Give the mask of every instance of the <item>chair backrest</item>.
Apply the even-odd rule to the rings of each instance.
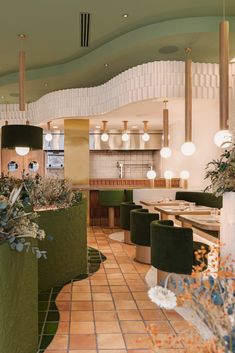
[[[192,270],[193,262],[193,233],[191,228],[174,227],[171,221],[155,221],[151,223],[151,265],[158,269],[163,271],[176,273],[181,274],[191,274]]]
[[[211,193],[205,192],[177,191],[176,194],[175,198],[178,200],[183,200],[191,202],[195,202],[196,204],[211,207],[218,208],[222,208],[222,197],[217,197]]]
[[[130,212],[135,209],[142,209],[142,206],[140,205],[136,205],[134,202],[130,201],[128,202],[122,202],[120,205],[120,227],[125,230],[130,230]]]
[[[142,209],[144,208],[140,209],[132,210],[130,214],[130,224],[131,240],[134,244],[139,245],[146,246],[150,246],[150,225],[152,221],[157,220],[159,219],[159,215],[156,213],[151,213],[147,210],[149,209]]]
[[[127,202],[132,201],[133,203],[133,190],[131,189],[125,189],[124,191],[125,197],[125,201]]]
[[[121,203],[125,200],[124,190],[99,190],[99,203],[101,206],[112,207],[119,207]]]

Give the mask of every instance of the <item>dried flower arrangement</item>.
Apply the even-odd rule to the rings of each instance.
[[[27,213],[24,211],[24,207],[21,201],[21,194],[23,186],[22,183],[20,186],[13,188],[9,196],[0,195],[0,244],[9,243],[11,249],[20,252],[24,250],[24,249],[28,252],[30,248],[37,258],[43,257],[46,258],[46,252],[41,250],[36,246],[32,246],[30,241],[26,238],[34,238],[42,241],[45,237],[45,232],[32,220],[37,217],[37,213]]]
[[[171,280],[171,284],[180,291],[176,301],[175,294],[168,289],[164,293],[157,287],[149,289],[149,295],[150,299],[161,307],[168,309],[176,307],[183,307],[188,309],[195,313],[200,322],[203,323],[210,333],[210,337],[206,340],[199,339],[195,329],[191,328],[182,334],[168,337],[168,346],[172,342],[176,343],[185,348],[185,352],[190,353],[198,352],[201,353],[235,353],[235,281],[234,262],[228,255],[225,259],[220,258],[218,251],[218,247],[214,247],[211,251],[211,263],[210,268],[203,272],[199,272],[197,267],[191,276],[182,278],[179,274],[176,280],[174,274],[166,280],[166,283]],[[167,344],[158,338],[158,330],[154,327],[149,327],[148,331],[152,338],[153,350],[158,353],[160,349]],[[202,258],[202,254],[200,251],[197,255],[198,259]]]
[[[42,177],[37,174],[35,178],[29,177],[24,180],[24,184],[29,196],[30,203],[32,204],[35,209],[44,208],[63,208],[71,206],[77,202],[81,201],[82,195],[81,193],[73,191],[71,183],[67,179],[63,179],[48,177]]]
[[[209,191],[213,193],[217,196],[222,196],[225,192],[229,192],[231,191],[235,192],[235,144],[232,144],[231,147],[224,151],[218,160],[213,160],[207,164],[206,168],[206,172],[205,179],[210,179],[210,185],[204,191]]]

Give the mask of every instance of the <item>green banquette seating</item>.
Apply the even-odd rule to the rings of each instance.
[[[124,231],[124,242],[128,244],[132,244],[130,238],[130,212],[135,209],[142,209],[142,207],[141,205],[137,205],[133,202],[132,201],[128,201],[126,202],[122,202],[120,205],[120,229],[121,227]]]
[[[197,206],[198,205],[207,206],[209,207],[221,209],[222,207],[222,197],[217,197],[211,193],[205,192],[182,191],[177,191],[176,194],[175,198],[178,200],[184,200],[190,202],[195,202]],[[206,233],[214,237],[218,238],[218,234],[219,235],[217,231],[204,230],[204,233]]]
[[[104,207],[108,207],[108,212],[109,226],[110,228],[114,228],[114,209],[115,207],[119,207],[122,202],[125,201],[125,194],[124,190],[99,190],[99,202],[100,206]]]
[[[130,226],[131,240],[136,246],[136,255],[135,259],[140,262],[150,264],[150,244],[151,246],[150,237],[150,223],[159,219],[159,215],[156,213],[151,213],[146,209],[135,209],[130,212]]]

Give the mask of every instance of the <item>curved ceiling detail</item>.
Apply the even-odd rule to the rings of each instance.
[[[96,87],[64,90],[49,93],[38,100],[28,105],[28,114],[18,112],[18,105],[12,104],[8,106],[8,113],[4,112],[4,106],[1,107],[1,119],[2,125],[6,119],[11,123],[23,122],[27,116],[31,123],[36,125],[43,122],[59,118],[78,117],[89,117],[104,114],[131,103],[149,99],[157,99],[166,97],[171,98],[184,98],[184,62],[169,61],[167,62],[158,61],[137,66],[120,74],[104,84]],[[219,87],[219,69],[218,64],[193,63],[193,98],[217,99]],[[231,98],[235,100],[235,63],[231,65],[230,76],[230,90]]]
[[[116,37],[72,60],[62,63],[39,68],[34,68],[27,70],[27,96],[29,101],[34,101],[47,92],[66,88],[89,87],[98,85],[105,82],[121,72],[131,67],[147,62],[159,60],[184,60],[185,54],[185,47],[189,46],[193,49],[192,57],[194,61],[201,62],[218,62],[218,27],[222,17],[216,16],[204,17],[178,18],[146,25],[129,31]],[[17,90],[18,72],[12,73],[0,76],[0,96],[4,96],[6,101],[17,102]],[[228,18],[230,25],[230,34],[231,40],[230,51],[231,57],[235,57],[235,15]],[[177,47],[178,50],[165,52],[160,50],[168,47]],[[103,65],[107,63],[107,68]]]

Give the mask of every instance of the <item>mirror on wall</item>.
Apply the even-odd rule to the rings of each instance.
[[[9,172],[13,172],[17,170],[18,168],[18,164],[14,161],[10,161],[8,164],[8,170]]]
[[[39,168],[39,163],[36,161],[30,161],[29,165],[28,166],[29,171],[33,172],[37,172]]]

